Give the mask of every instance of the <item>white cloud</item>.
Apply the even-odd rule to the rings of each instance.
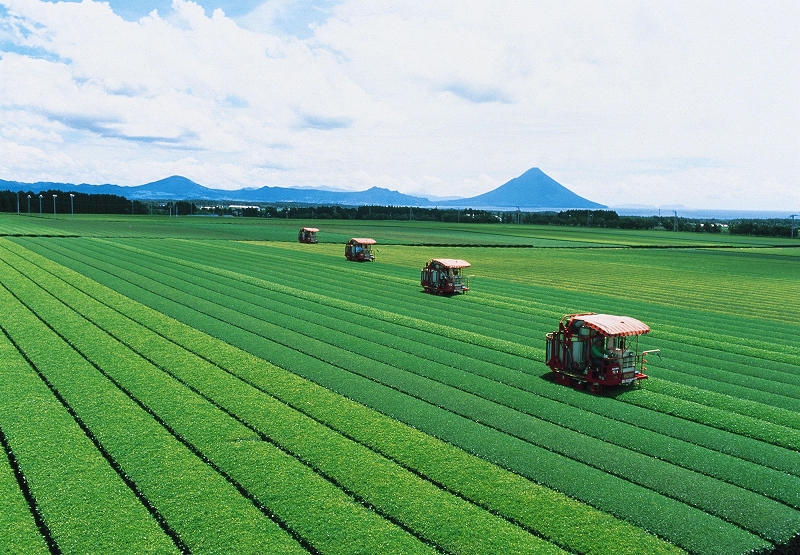
[[[578,193],[605,204],[685,205],[698,207],[782,209],[787,202],[800,204],[800,108],[800,51],[795,31],[800,25],[800,6],[788,0],[759,3],[734,1],[721,8],[714,2],[632,3],[620,0],[569,3],[456,1],[402,2],[351,0],[332,6],[329,0],[271,0],[235,19],[187,0],[174,0],[171,8],[126,22],[106,3],[0,0],[0,80],[0,169],[5,179],[140,183],[179,173],[210,187],[232,188],[267,185],[316,186],[362,189],[375,185],[419,195],[466,196],[482,193],[536,166]]]

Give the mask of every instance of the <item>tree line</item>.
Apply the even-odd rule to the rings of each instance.
[[[743,220],[730,221],[729,226],[729,233],[733,234],[746,235],[776,237],[798,237],[798,232],[797,225],[792,221],[787,224],[787,220],[765,219],[767,220]]]
[[[198,210],[195,203],[184,201],[142,201],[128,199],[122,196],[110,194],[91,194],[50,189],[35,193],[31,191],[0,191],[0,212],[17,212],[21,214],[35,216],[53,214],[89,214],[163,214],[170,215],[181,214],[188,215]]]
[[[669,216],[621,216],[612,210],[574,210],[534,212],[482,210],[478,209],[430,208],[374,205],[353,207],[334,205],[315,206],[286,204],[241,206],[229,203],[211,205],[185,201],[141,201],[110,194],[92,194],[55,190],[37,192],[27,191],[0,191],[0,212],[18,212],[32,215],[63,214],[77,214],[191,215],[205,215],[305,219],[401,220],[461,223],[509,223],[644,230],[649,229],[706,233],[719,233],[726,231],[731,234],[779,237],[797,236],[797,230],[793,228],[793,221],[775,219],[759,220],[745,219],[731,220],[723,223],[710,219],[681,218]]]

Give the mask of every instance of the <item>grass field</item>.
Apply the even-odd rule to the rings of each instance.
[[[716,554],[793,553],[800,550],[800,254],[797,241],[733,236],[507,225],[318,221],[320,244],[297,244],[296,230],[309,222],[230,218],[86,217],[51,219],[2,214],[0,218],[0,496],[0,553],[571,553],[575,554],[676,553]],[[544,363],[544,337],[564,314],[582,310],[634,316],[652,327],[639,346],[663,351],[649,363],[642,385],[596,395],[557,385]],[[418,271],[430,257],[464,258],[472,263],[470,293],[449,298],[421,294]],[[344,242],[354,235],[377,239],[377,262],[358,264],[344,260]]]

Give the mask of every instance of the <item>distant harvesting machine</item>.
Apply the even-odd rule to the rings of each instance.
[[[638,351],[638,337],[651,331],[648,325],[631,317],[589,313],[565,315],[560,321],[558,330],[546,335],[546,363],[554,373],[558,383],[575,387],[587,388],[594,392],[600,392],[603,387],[633,384],[649,377],[644,374],[647,355],[661,352],[657,350]]]
[[[376,244],[375,240],[371,238],[351,238],[347,243],[345,247],[345,256],[347,260],[363,262],[361,261],[374,261],[375,257],[372,252],[371,246]]]
[[[421,270],[421,284],[425,292],[435,294],[449,295],[456,293],[466,293],[469,289],[469,277],[463,275],[462,270],[472,265],[465,260],[444,258],[430,259],[425,267]]]
[[[302,243],[311,243],[313,244],[318,242],[316,234],[319,230],[318,228],[308,227],[304,227],[299,230],[298,236],[298,241]]]

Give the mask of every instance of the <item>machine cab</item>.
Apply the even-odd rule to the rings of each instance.
[[[317,239],[316,234],[320,229],[309,227],[304,227],[299,230],[298,237],[299,242],[304,243],[318,243]]]
[[[436,294],[445,294],[464,293],[469,290],[469,277],[463,275],[463,270],[471,266],[466,260],[441,258],[439,259],[431,259],[421,271],[421,284],[425,292]]]
[[[558,330],[546,335],[546,363],[556,375],[556,382],[567,385],[587,387],[597,393],[605,386],[628,385],[649,377],[644,374],[646,355],[660,350],[638,351],[638,338],[650,331],[650,327],[635,318],[605,314],[583,313],[564,316],[560,321]]]
[[[373,261],[375,258],[371,250],[372,245],[376,244],[375,240],[371,238],[351,238],[347,243],[345,247],[345,256],[347,260],[356,261]]]

